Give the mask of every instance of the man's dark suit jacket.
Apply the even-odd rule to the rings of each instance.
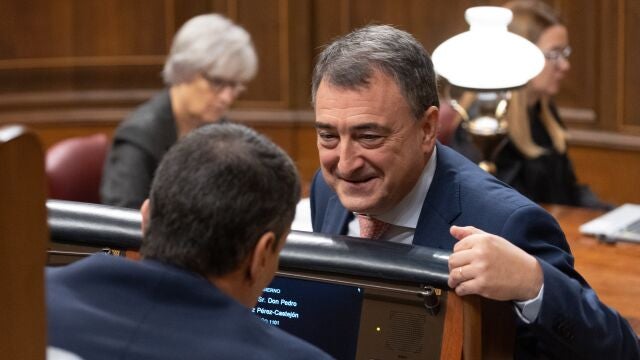
[[[311,345],[263,322],[248,309],[220,291],[203,277],[179,268],[151,260],[134,261],[108,255],[98,254],[64,267],[47,269],[46,283],[47,289],[48,336],[49,345],[70,351],[86,359],[326,359],[330,357]]]
[[[151,183],[156,169],[164,155],[177,140],[177,132],[170,97],[168,90],[164,90],[140,106],[124,121],[118,127],[114,135],[112,144],[104,166],[100,192],[102,204],[138,209],[149,194]]]
[[[521,358],[623,359],[640,358],[640,348],[637,337],[627,322],[616,312],[600,302],[595,293],[573,267],[574,261],[562,230],[550,214],[448,147],[438,144],[436,170],[421,211],[412,244],[452,250],[456,240],[448,232],[452,225],[465,226],[471,225],[490,233],[503,237],[537,258],[542,268],[544,276],[544,293],[541,308],[536,320],[528,325],[519,319],[516,349],[516,357]],[[346,234],[348,223],[354,216],[342,206],[337,195],[325,182],[319,171],[313,181],[311,189],[311,211],[314,231],[330,234]]]

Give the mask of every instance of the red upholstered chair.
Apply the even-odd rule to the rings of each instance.
[[[96,134],[84,137],[76,137],[63,140],[55,144],[47,150],[45,163],[49,189],[49,198],[92,203],[100,203],[99,190],[103,165],[109,145],[109,138],[104,134]]]
[[[439,113],[439,129],[437,137],[439,141],[443,144],[447,145],[450,143],[453,136],[460,122],[459,115],[447,101],[441,100],[440,104]]]

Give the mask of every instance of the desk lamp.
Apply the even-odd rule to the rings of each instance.
[[[510,97],[510,90],[523,86],[544,68],[544,55],[538,47],[526,39],[506,30],[514,15],[509,9],[492,6],[471,7],[465,11],[465,20],[470,25],[470,29],[445,41],[434,50],[432,58],[436,72],[464,95],[456,99],[451,88],[445,88],[445,98],[463,119],[462,127],[470,134],[473,141],[481,152],[482,159],[478,166],[495,175],[496,167],[493,161],[497,153],[506,139],[507,131],[506,114]]]

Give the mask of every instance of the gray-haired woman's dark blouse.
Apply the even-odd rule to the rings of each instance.
[[[118,127],[114,135],[112,145],[104,165],[100,192],[102,204],[125,207],[138,209],[149,194],[150,186],[156,169],[160,161],[167,151],[177,140],[177,132],[168,89],[164,90],[139,107],[124,121]]]

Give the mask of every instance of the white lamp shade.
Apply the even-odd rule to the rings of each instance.
[[[470,25],[470,30],[450,38],[436,48],[432,54],[432,58],[436,72],[447,79],[451,84],[466,88],[482,90],[493,90],[515,88],[525,84],[542,70],[545,62],[544,55],[538,47],[526,39],[507,30],[507,25],[511,22],[512,14],[510,10],[502,7],[483,6],[466,9],[465,18]]]

